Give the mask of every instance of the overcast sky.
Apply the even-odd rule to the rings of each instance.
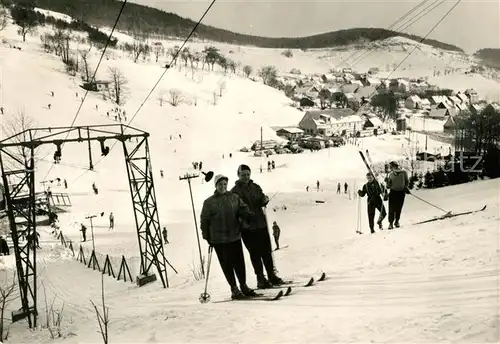
[[[388,28],[393,22],[421,1],[411,0],[342,0],[304,1],[278,0],[268,1],[218,0],[202,23],[236,32],[269,37],[297,37],[356,27],[373,27]],[[500,0],[463,0],[452,13],[437,27],[429,37],[458,46],[471,53],[481,48],[500,48]],[[137,3],[159,8],[197,21],[209,5],[210,0],[130,0]],[[456,1],[447,1],[407,29],[406,32],[424,36]],[[428,0],[422,9],[434,2],[434,0]]]

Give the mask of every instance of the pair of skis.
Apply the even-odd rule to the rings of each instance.
[[[278,286],[274,286],[268,289],[281,289],[275,294],[269,295],[265,295],[261,293],[258,293],[257,296],[247,297],[231,300],[233,299],[217,301],[213,302],[214,303],[232,302],[233,301],[239,302],[250,301],[250,302],[257,301],[277,301],[284,297],[289,296],[292,292],[294,288],[306,287],[310,287],[314,285],[315,281],[314,277],[311,277],[306,283],[302,283],[298,282],[290,281],[285,282],[283,285]],[[320,282],[326,280],[326,274],[324,271],[320,276],[317,281]]]

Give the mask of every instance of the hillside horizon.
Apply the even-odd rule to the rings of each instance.
[[[299,49],[309,49],[330,48],[373,41],[383,40],[391,37],[400,36],[419,42],[423,39],[416,35],[377,28],[359,27],[327,32],[319,34],[300,37],[265,37],[242,34],[208,25],[200,24],[193,37],[219,42],[240,45],[251,45],[264,48]],[[170,36],[183,38],[187,36],[196,23],[192,20],[155,8],[134,3],[127,3],[116,29],[121,31],[142,33],[147,32],[154,36]],[[33,0],[36,7],[66,14],[76,19],[94,25],[112,27],[122,4],[119,0],[112,0],[90,6],[85,0]],[[460,47],[432,39],[424,39],[422,43],[445,50],[464,52]],[[23,0],[12,0],[13,3],[19,3]]]

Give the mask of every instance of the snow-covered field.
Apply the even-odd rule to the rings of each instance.
[[[476,209],[487,203],[489,209],[477,215],[412,227],[413,222],[442,214],[413,197],[408,196],[401,230],[360,236],[354,234],[359,213],[363,230],[367,232],[365,200],[358,202],[353,193],[364,181],[365,170],[355,147],[349,145],[313,153],[273,156],[277,167],[272,173],[257,171],[267,161],[236,150],[260,138],[260,127],[264,128],[264,139],[276,137],[270,126],[296,125],[304,113],[289,106],[290,101],[280,92],[239,76],[213,72],[170,69],[131,124],[149,132],[160,223],[168,227],[170,244],[166,246],[166,256],[180,274],[169,272],[171,288],[164,290],[159,282],[141,288],[105,277],[107,302],[110,309],[110,343],[223,342],[429,342],[447,341],[498,342],[498,261],[499,181],[486,181],[429,191],[416,191],[417,195],[448,210]],[[282,228],[282,243],[290,246],[274,254],[281,276],[288,278],[305,278],[324,270],[330,278],[310,290],[295,289],[294,295],[277,303],[211,303],[200,306],[198,299],[204,284],[192,277],[191,266],[198,261],[195,233],[187,184],[178,180],[185,172],[193,172],[191,161],[203,161],[204,170],[226,174],[234,183],[238,164],[247,163],[252,167],[255,179],[272,199],[268,212],[270,222],[276,220]],[[129,257],[136,272],[138,251],[123,155],[118,145],[107,157],[101,158],[98,144],[94,148],[95,172],[88,172],[87,145],[65,144],[61,164],[53,167],[46,179],[62,178],[68,181],[68,191],[54,185],[51,190],[68,192],[73,204],[71,212],[60,215],[61,229],[66,237],[79,242],[79,225],[86,215],[104,211],[106,216],[95,220],[95,246],[101,254]],[[22,47],[21,51],[0,43],[0,105],[4,107],[3,124],[22,110],[40,126],[70,126],[84,92],[79,86],[79,79],[68,77],[59,58],[43,53],[37,37],[30,37],[24,45],[10,26],[2,34],[9,43]],[[45,286],[49,300],[55,296],[65,303],[62,343],[96,343],[100,340],[90,299],[98,301],[100,293],[100,274],[75,261],[56,242],[46,229],[42,227],[42,248],[38,262],[39,282]],[[257,68],[263,64],[277,65],[282,71],[297,67],[303,71],[326,72],[342,55],[318,60],[320,54],[329,55],[329,51],[294,52],[292,60],[280,55],[280,51],[220,44],[221,53],[232,51],[231,58]],[[124,106],[129,122],[163,71],[160,63],[134,63],[120,52],[110,51],[100,68],[97,79],[107,79],[107,67],[118,67],[128,79],[128,100]],[[406,137],[388,135],[363,139],[360,148],[369,149],[374,161],[404,158]],[[111,102],[89,93],[75,125],[114,123]],[[12,324],[10,343],[52,343],[46,330],[28,331],[26,322]],[[209,286],[212,301],[229,297],[219,266],[214,258]],[[454,61],[446,56],[416,59],[403,73],[417,76],[415,70],[428,71],[435,65],[446,67]],[[41,147],[38,153],[37,181],[42,181],[52,164],[53,147]],[[202,183],[201,178],[192,182],[197,215],[203,200],[213,192],[213,183]],[[178,89],[188,104],[160,106],[159,94]],[[11,256],[0,259],[0,278],[5,279],[14,263]],[[349,182],[350,191],[348,195],[335,195],[337,182]],[[107,213],[115,213],[116,231],[107,232]],[[388,61],[370,56],[366,66],[384,66]],[[44,323],[44,293],[39,293],[40,324]],[[248,284],[255,286],[252,270],[246,255]],[[223,81],[226,85],[215,106],[212,99]],[[317,180],[321,182],[321,191],[304,191],[308,185],[313,189]],[[440,149],[443,144],[429,140],[430,149]],[[455,89],[465,89],[471,87],[456,80]],[[94,196],[90,187],[95,181],[100,193]],[[404,52],[379,53],[373,55],[396,56]],[[204,44],[196,43],[191,47],[201,50]],[[14,301],[8,311],[20,306]],[[159,178],[160,170],[165,170],[165,178]],[[96,54],[90,61],[95,66]]]

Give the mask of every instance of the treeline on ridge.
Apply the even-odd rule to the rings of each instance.
[[[379,28],[357,28],[337,31],[305,37],[293,38],[275,38],[245,35],[201,24],[195,34],[196,38],[240,45],[251,45],[268,48],[299,49],[325,48],[357,43],[361,41],[375,41],[397,36],[405,37],[413,40],[420,41],[421,37],[404,33],[400,33]],[[179,37],[186,37],[195,25],[194,21],[151,7],[131,3],[127,4],[117,27],[118,30],[132,33],[146,33],[150,36]],[[19,2],[33,1],[36,7],[67,14],[78,20],[98,27],[101,26],[112,27],[123,2],[115,0],[102,0],[98,1],[80,0],[0,0],[0,1]],[[442,49],[463,52],[459,47],[431,39],[424,39],[423,43]]]

